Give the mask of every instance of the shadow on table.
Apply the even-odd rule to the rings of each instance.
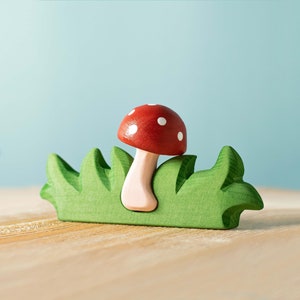
[[[283,211],[285,210],[280,211],[278,210],[276,214],[264,213],[266,214],[261,214],[257,217],[243,218],[243,214],[241,217],[240,224],[237,230],[257,230],[261,229],[266,230],[272,229],[280,227],[290,227],[300,225],[300,214],[299,210],[295,211]]]

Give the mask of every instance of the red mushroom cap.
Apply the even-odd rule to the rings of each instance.
[[[186,150],[187,145],[186,128],[184,123],[177,113],[165,106],[156,104],[146,104],[135,108],[122,120],[118,132],[118,138],[123,142],[129,145],[152,153],[168,155],[182,155]]]

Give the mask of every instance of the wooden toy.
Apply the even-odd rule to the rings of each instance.
[[[47,173],[48,181],[41,190],[41,197],[51,202],[55,206],[59,220],[70,221],[124,224],[197,228],[226,229],[237,227],[239,223],[241,213],[246,209],[258,210],[263,208],[263,202],[260,196],[253,186],[243,181],[244,168],[242,160],[236,151],[230,146],[223,147],[215,164],[211,169],[194,172],[195,155],[182,155],[186,150],[186,130],[183,122],[177,114],[169,108],[159,105],[148,105],[138,107],[127,115],[121,123],[117,136],[124,142],[137,148],[134,160],[126,151],[114,146],[111,153],[111,168],[105,161],[99,149],[92,149],[83,161],[79,173],[75,170],[56,154],[49,155],[47,166]],[[156,169],[158,154],[178,155],[165,162]]]
[[[151,183],[153,174],[156,168],[158,158],[160,154],[171,155],[182,155],[186,150],[186,131],[185,124],[175,112],[166,106],[158,105],[143,105],[132,110],[122,121],[118,131],[118,136],[121,141],[136,148],[136,155],[127,175],[122,189],[121,198],[123,205],[130,210],[139,211],[153,211],[157,206],[157,200],[153,194]]]

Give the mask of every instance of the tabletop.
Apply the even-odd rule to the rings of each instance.
[[[242,214],[239,227],[231,230],[212,230],[80,223],[58,221],[53,207],[46,201],[39,198],[39,187],[13,189],[0,189],[0,299],[166,299],[300,299],[300,191],[292,191],[268,188],[258,188],[266,207],[260,211],[246,211]]]

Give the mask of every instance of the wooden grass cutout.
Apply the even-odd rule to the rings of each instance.
[[[117,147],[113,147],[111,155],[111,168],[105,161],[99,149],[92,149],[83,161],[79,174],[57,155],[53,154],[48,158],[47,169],[48,181],[41,190],[41,197],[49,201],[54,205],[59,219],[63,221],[71,221],[124,224],[179,227],[221,229],[230,229],[238,226],[241,214],[245,209],[258,210],[263,209],[263,203],[260,196],[253,186],[243,181],[244,168],[242,160],[236,151],[230,146],[223,147],[215,164],[211,169],[200,171],[194,173],[194,165],[197,157],[193,155],[185,155],[173,157],[162,164],[156,171],[153,177],[153,191],[159,203],[157,209],[151,212],[137,212],[128,210],[122,205],[120,197],[122,186],[133,159],[128,153]]]

